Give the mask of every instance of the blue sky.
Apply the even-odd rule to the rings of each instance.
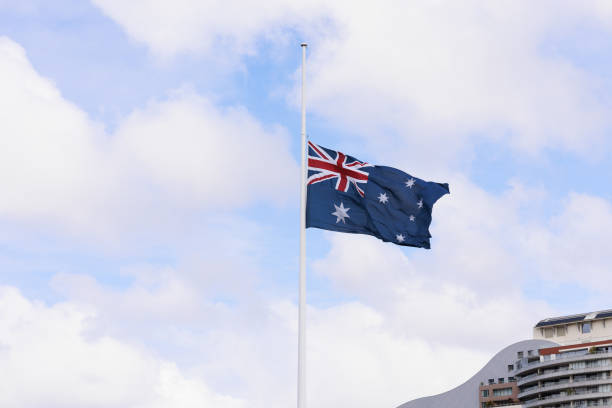
[[[612,238],[610,63],[612,59],[612,8],[604,3],[515,2],[503,5],[472,1],[462,5],[382,2],[375,10],[367,3],[274,1],[256,6],[242,1],[146,0],[128,3],[113,0],[0,3],[1,140],[0,183],[4,197],[0,206],[0,356],[6,368],[0,378],[13,392],[0,394],[1,405],[20,407],[44,406],[164,407],[168,406],[283,407],[295,402],[297,302],[300,42],[308,41],[308,135],[317,142],[374,163],[396,166],[419,177],[450,184],[451,194],[435,204],[431,251],[397,247],[367,237],[308,230],[309,392],[313,406],[392,406],[457,385],[479,369],[493,353],[512,342],[530,337],[532,324],[547,316],[609,308],[609,243]],[[36,377],[22,367],[39,367],[42,360],[46,368]],[[431,370],[443,363],[447,369],[440,375]],[[419,369],[406,374],[407,364]]]

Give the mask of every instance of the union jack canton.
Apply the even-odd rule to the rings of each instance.
[[[343,232],[366,234],[375,236],[384,241],[407,246],[430,248],[430,237],[429,229],[433,204],[443,195],[449,193],[448,184],[444,184],[424,181],[392,167],[372,165],[340,152],[326,148],[309,141],[308,145],[307,214],[307,227],[311,227]]]

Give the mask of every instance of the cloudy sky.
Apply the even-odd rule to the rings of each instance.
[[[465,381],[503,346],[530,337],[532,324],[544,317],[610,308],[612,219],[612,4],[606,1],[392,2],[339,1],[139,0],[0,0],[0,405],[14,407],[147,407],[277,408],[293,406],[296,398],[299,189],[299,75],[302,41],[308,42],[308,134],[313,141],[373,163],[395,166],[424,179],[449,183],[452,191],[435,205],[431,250],[398,247],[370,237],[308,230],[308,397],[311,407],[393,407],[410,399],[444,391]]]

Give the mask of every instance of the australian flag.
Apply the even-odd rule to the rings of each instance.
[[[371,165],[339,152],[308,142],[308,165],[306,226],[336,231],[372,235],[384,241],[407,246],[430,248],[430,235],[429,230],[433,205],[442,196],[449,193],[448,184],[427,182],[392,167]]]

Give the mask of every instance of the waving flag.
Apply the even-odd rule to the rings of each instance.
[[[427,182],[392,167],[371,165],[339,152],[308,142],[308,166],[306,220],[306,226],[335,231],[373,235],[385,241],[407,246],[430,248],[430,236],[429,229],[433,204],[442,196],[449,193],[448,184]]]

